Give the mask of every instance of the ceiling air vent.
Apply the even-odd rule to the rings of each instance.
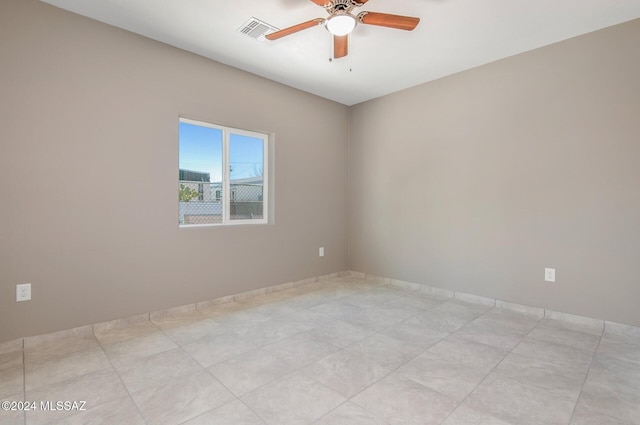
[[[258,19],[252,17],[237,30],[259,41],[265,40],[265,35],[278,31],[278,28]]]

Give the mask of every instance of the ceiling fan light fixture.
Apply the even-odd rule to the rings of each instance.
[[[343,36],[351,33],[356,26],[357,22],[355,17],[353,15],[346,13],[343,13],[334,15],[327,19],[326,23],[326,27],[329,32],[333,35],[338,36]]]

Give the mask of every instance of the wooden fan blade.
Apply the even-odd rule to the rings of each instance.
[[[364,12],[359,15],[360,21],[364,24],[380,26],[411,31],[417,26],[421,19],[414,17],[412,17],[373,12]]]
[[[310,0],[314,3],[322,7],[323,7],[329,3],[329,0]]]
[[[354,1],[360,5],[363,5],[369,1],[367,0],[356,0]]]
[[[275,40],[309,28],[322,24],[325,20],[322,18],[317,18],[303,23],[292,26],[270,34],[266,35],[265,38],[269,40]]]
[[[338,59],[344,57],[348,55],[348,35],[341,36],[337,36],[333,35],[334,51],[334,59]]]

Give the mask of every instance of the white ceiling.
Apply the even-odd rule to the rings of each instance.
[[[239,28],[252,16],[281,29],[314,18],[327,16],[324,9],[307,0],[42,0],[48,3],[192,52],[314,94],[348,105],[358,103],[483,64],[569,38],[640,17],[640,0],[372,0],[355,11],[373,11],[420,17],[422,22],[411,32],[360,24],[351,35],[350,53],[347,58],[330,62],[331,37],[322,25],[275,41],[258,41],[239,32]]]

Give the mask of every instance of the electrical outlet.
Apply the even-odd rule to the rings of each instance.
[[[319,255],[320,257],[324,257],[324,247],[320,247],[319,250]]]
[[[545,281],[550,282],[555,282],[556,278],[555,273],[555,269],[549,268],[545,268]]]
[[[16,301],[19,302],[31,300],[31,285],[32,284],[29,283],[25,284],[20,284],[16,285]]]

